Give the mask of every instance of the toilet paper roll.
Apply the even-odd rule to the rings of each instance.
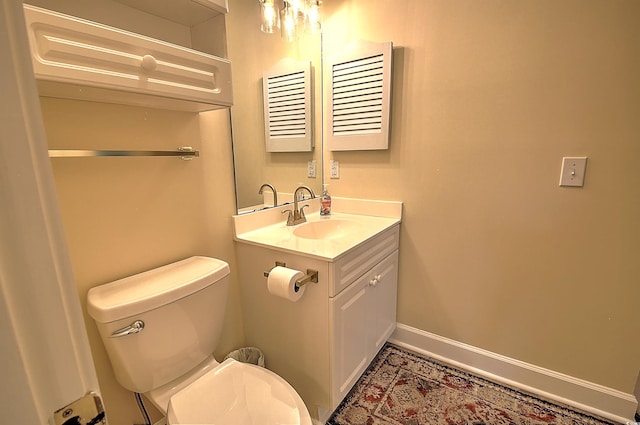
[[[302,278],[306,275],[301,271],[295,270],[280,266],[275,266],[269,273],[267,280],[267,286],[270,294],[295,302],[301,298],[305,290],[305,285],[296,289],[295,281]]]

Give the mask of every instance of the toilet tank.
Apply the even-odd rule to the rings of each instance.
[[[135,392],[143,393],[167,383],[191,370],[214,352],[220,337],[227,299],[229,272],[229,265],[221,260],[205,257],[193,257],[89,289],[87,300],[88,313],[95,320],[118,381],[124,387]]]

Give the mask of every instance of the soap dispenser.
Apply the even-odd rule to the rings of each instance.
[[[328,192],[328,184],[323,184],[323,189],[321,199],[321,204],[320,215],[324,216],[332,214],[331,213],[331,197]]]

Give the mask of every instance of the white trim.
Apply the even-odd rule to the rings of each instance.
[[[397,345],[447,363],[488,379],[532,393],[542,398],[556,401],[598,416],[622,423],[633,420],[638,403],[633,395],[517,360],[399,323],[389,341]]]

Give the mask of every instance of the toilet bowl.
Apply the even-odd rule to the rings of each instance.
[[[299,395],[284,379],[267,369],[229,359],[219,364],[212,355],[220,337],[226,302],[229,270],[227,262],[206,257],[192,257],[181,261],[90,289],[87,300],[88,312],[96,322],[118,382],[124,387],[132,391],[145,394],[167,417],[168,425],[211,425],[311,425],[310,415]]]
[[[268,425],[281,425],[290,424],[311,425],[311,420],[302,399],[285,380],[269,370],[253,365],[238,362],[232,359],[228,359],[170,398],[167,416],[168,425],[205,424]]]

